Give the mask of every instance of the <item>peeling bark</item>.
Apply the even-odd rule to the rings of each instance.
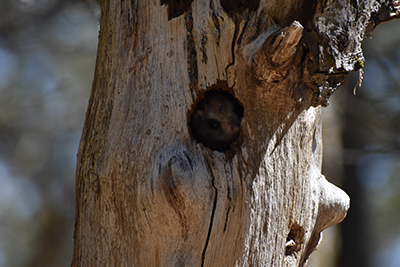
[[[328,105],[329,96],[344,82],[348,72],[363,66],[361,42],[378,24],[400,16],[399,1],[239,1],[178,1],[168,0],[146,2],[109,0],[102,3],[102,15],[95,77],[78,155],[76,197],[76,220],[74,256],[72,266],[303,266],[317,246],[324,229],[343,220],[349,207],[349,198],[342,190],[329,183],[321,173],[322,152],[321,133],[321,106]],[[211,150],[195,140],[189,126],[192,112],[208,90],[221,89],[233,95],[244,109],[239,136],[225,153]]]

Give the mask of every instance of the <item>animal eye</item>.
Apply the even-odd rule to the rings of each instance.
[[[217,120],[213,119],[212,118],[209,122],[210,127],[216,129],[216,128],[220,128],[220,124]]]

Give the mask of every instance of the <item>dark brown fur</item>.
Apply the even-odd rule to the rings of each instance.
[[[193,135],[195,139],[214,150],[217,150],[222,152],[228,150],[232,142],[237,139],[240,131],[240,122],[243,111],[240,109],[239,105],[234,97],[228,93],[223,91],[215,91],[208,94],[207,93],[205,98],[200,101],[192,115],[190,124]]]

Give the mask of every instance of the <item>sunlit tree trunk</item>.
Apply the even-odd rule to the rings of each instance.
[[[102,3],[101,27],[95,77],[78,155],[76,198],[76,222],[73,266],[302,266],[319,242],[321,231],[343,219],[349,207],[349,198],[343,191],[329,183],[321,173],[321,105],[327,106],[329,97],[345,79],[348,72],[363,66],[363,58],[360,41],[379,23],[398,16],[398,5],[391,1],[381,4],[375,1],[280,1],[202,0],[120,1],[107,0]],[[222,90],[234,97],[243,110],[239,135],[223,153],[207,147],[195,140],[190,121],[196,107],[210,90]]]

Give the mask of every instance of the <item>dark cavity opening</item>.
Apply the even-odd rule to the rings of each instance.
[[[233,142],[236,141],[240,133],[241,120],[243,116],[243,108],[234,96],[228,92],[221,89],[206,91],[204,98],[199,101],[191,115],[190,122],[190,128],[194,139],[213,150],[224,152],[230,149]]]
[[[291,255],[295,252],[297,252],[301,250],[301,246],[304,242],[304,239],[305,231],[301,226],[294,222],[292,225],[289,233],[286,240],[286,249],[285,254],[287,255]]]
[[[247,9],[251,11],[255,11],[259,8],[260,0],[220,0],[220,3],[224,10],[229,13],[242,13]]]
[[[193,1],[194,0],[160,0],[160,5],[164,5],[165,4],[168,8],[168,20],[178,17],[181,15],[190,8],[190,6]]]

